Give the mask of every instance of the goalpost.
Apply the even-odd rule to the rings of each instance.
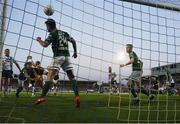
[[[6,21],[7,7],[7,2],[9,1],[5,0],[2,0],[0,4],[1,9],[0,10],[0,59],[1,57],[0,62],[0,80],[1,80],[2,66],[2,55],[3,51],[4,37],[5,29]],[[0,86],[1,88],[1,84],[0,82]]]

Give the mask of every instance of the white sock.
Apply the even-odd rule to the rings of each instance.
[[[58,92],[58,88],[56,86],[55,91],[56,94]]]
[[[36,95],[35,94],[35,87],[33,85],[32,90],[32,96]]]
[[[52,90],[52,93],[55,94],[56,90],[55,86]]]
[[[58,91],[58,87],[56,87],[56,94]]]
[[[5,89],[3,85],[2,87],[2,95],[3,97],[5,93]]]
[[[8,86],[8,95],[11,95],[11,92],[12,86]]]

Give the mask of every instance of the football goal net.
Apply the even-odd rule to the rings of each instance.
[[[57,28],[67,32],[76,40],[78,57],[77,59],[71,59],[77,81],[81,81],[80,91],[85,91],[91,87],[93,92],[98,91],[96,94],[98,102],[98,93],[102,93],[106,96],[105,105],[98,105],[99,109],[111,109],[115,110],[115,119],[119,122],[176,122],[180,122],[179,118],[180,110],[178,98],[178,94],[180,78],[180,3],[176,0],[100,0],[0,0],[0,40],[1,62],[4,55],[4,50],[8,48],[12,57],[23,67],[27,56],[31,55],[34,61],[40,61],[42,66],[46,68],[50,65],[53,55],[51,47],[44,48],[37,43],[36,39],[39,35],[43,39],[47,38],[48,34],[46,27],[44,23],[48,18],[53,18],[56,22]],[[127,63],[133,56],[133,62],[131,63],[133,67],[138,65],[139,60],[143,61],[142,72],[142,76],[129,65],[124,67],[119,66]],[[47,5],[52,5],[54,9],[53,15],[48,17],[43,11]],[[61,68],[59,76],[60,81],[65,81],[69,79]],[[127,44],[133,45],[133,51],[138,57],[126,52]],[[19,74],[18,69],[14,66],[13,70],[14,74]],[[71,55],[73,55],[73,47],[69,45]],[[129,87],[129,82],[135,85],[134,87]],[[0,72],[2,72],[2,62],[0,65]],[[146,90],[146,96],[141,93]],[[134,93],[138,96],[133,98]],[[1,102],[5,98],[0,98]],[[24,123],[24,118],[20,118]],[[135,80],[139,78],[140,81]]]

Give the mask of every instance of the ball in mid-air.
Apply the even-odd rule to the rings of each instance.
[[[50,5],[46,5],[48,6],[44,7],[44,13],[48,16],[54,15],[53,14],[54,12],[54,8]]]

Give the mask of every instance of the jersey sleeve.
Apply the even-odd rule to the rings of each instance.
[[[4,55],[2,58],[2,61],[6,61],[6,57]]]
[[[25,67],[23,67],[20,73],[25,73]]]
[[[71,41],[71,36],[66,32],[65,31],[65,36],[68,41]]]
[[[53,41],[53,37],[51,33],[50,33],[46,39],[44,40],[47,41],[50,45]]]
[[[23,68],[19,75],[19,79],[21,80],[25,80],[24,69],[25,68]]]

